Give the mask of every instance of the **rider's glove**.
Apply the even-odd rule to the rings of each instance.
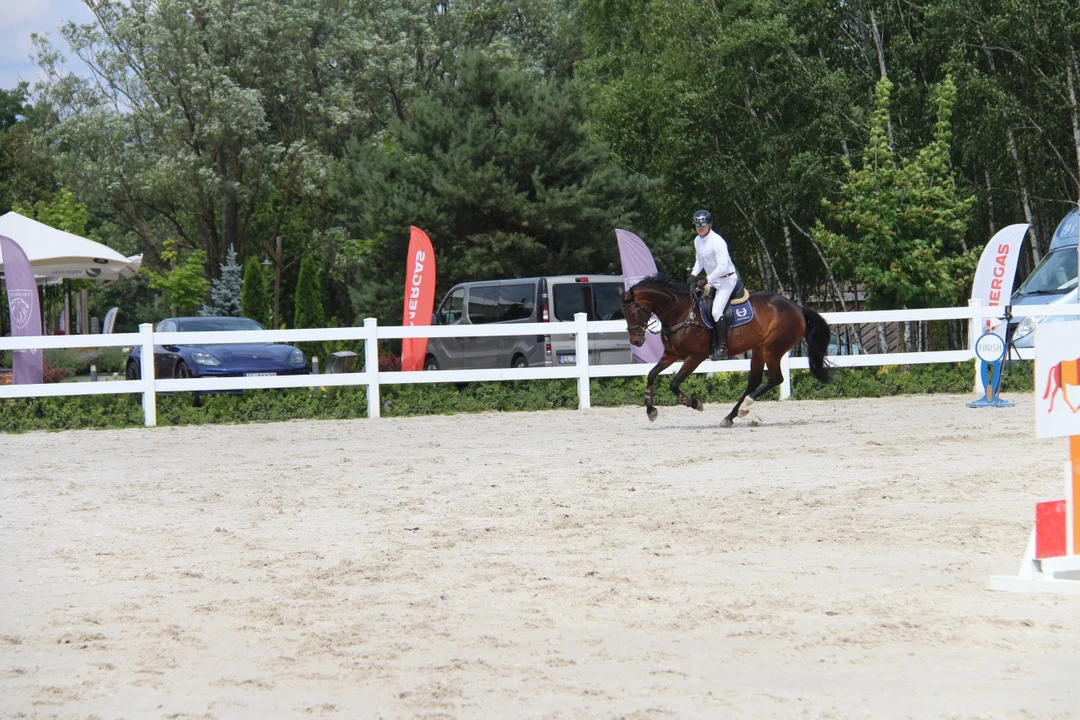
[[[703,289],[705,294],[709,294],[711,290],[711,285],[707,283],[706,282]]]

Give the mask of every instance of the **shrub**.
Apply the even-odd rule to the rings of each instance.
[[[122,348],[116,347],[111,347],[107,348],[102,348],[95,358],[95,364],[98,372],[103,373],[124,372],[127,355]]]
[[[232,395],[194,395],[187,393],[158,396],[158,425],[171,425],[264,422],[295,419],[352,419],[366,416],[367,396],[365,387],[330,387],[248,391]],[[519,411],[576,408],[578,403],[575,379],[510,382],[451,383],[390,385],[381,387],[382,415],[389,417],[493,411]],[[832,385],[821,385],[806,371],[794,371],[792,381],[794,399],[861,397],[877,397],[906,394],[971,392],[974,375],[974,362],[918,366],[839,369]],[[0,400],[0,432],[81,428],[135,427],[143,424],[140,394],[120,396],[44,397]],[[710,403],[734,403],[745,389],[745,374],[726,373],[713,375],[693,375],[684,382],[684,391]],[[641,377],[594,379],[590,385],[593,406],[643,405],[646,379]],[[1033,384],[1029,362],[1009,371],[1003,384],[1006,392],[1032,392]],[[669,390],[670,376],[662,376],[655,385],[655,405],[674,405],[676,400]],[[401,361],[397,356],[386,355],[379,364]],[[779,390],[773,390],[764,399],[777,399]]]
[[[62,369],[68,371],[68,377],[79,374],[84,374],[89,371],[90,360],[97,352],[93,350],[89,351],[64,348],[46,349],[44,353],[44,364],[55,369]]]
[[[43,362],[43,383],[60,383],[76,374],[71,369],[64,367],[58,367],[52,366],[47,362]]]

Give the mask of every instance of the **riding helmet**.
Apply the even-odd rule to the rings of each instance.
[[[711,224],[712,220],[712,217],[710,212],[706,210],[699,210],[694,213],[693,220],[695,226],[702,226]]]

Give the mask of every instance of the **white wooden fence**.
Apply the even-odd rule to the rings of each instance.
[[[651,370],[651,364],[593,365],[589,363],[588,334],[626,331],[625,321],[587,321],[585,314],[576,314],[574,322],[415,327],[379,326],[374,318],[365,319],[363,327],[315,329],[213,332],[154,332],[151,324],[141,324],[139,333],[18,338],[0,338],[0,351],[27,349],[123,347],[140,345],[142,358],[153,357],[155,345],[333,341],[365,341],[364,371],[334,374],[221,378],[156,379],[153,363],[142,363],[142,379],[134,380],[0,386],[0,398],[142,393],[146,427],[156,425],[156,392],[166,392],[366,385],[368,418],[380,416],[380,386],[398,384],[576,378],[580,409],[590,408],[590,378],[644,376]],[[514,369],[510,368],[420,372],[379,372],[376,341],[418,337],[484,337],[521,335],[574,335],[577,365]],[[837,367],[963,362],[972,359],[975,336],[983,318],[1002,318],[1004,307],[982,307],[975,300],[967,307],[831,313],[821,313],[830,325],[961,319],[971,321],[967,350],[830,356],[830,362]],[[1080,316],[1080,304],[1053,306],[1013,306],[1013,316]],[[749,360],[704,361],[695,372],[749,372]],[[785,356],[781,362],[785,379],[779,393],[783,400],[791,396],[790,370],[808,368],[808,358]],[[663,374],[676,373],[682,364],[676,363]],[[983,392],[977,371],[974,391]],[[1023,359],[1033,359],[1032,350],[1021,351]]]

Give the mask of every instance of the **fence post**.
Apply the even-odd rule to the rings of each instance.
[[[971,298],[969,301],[969,308],[971,311],[971,316],[969,322],[969,342],[968,347],[974,359],[976,345],[978,338],[982,335],[983,317],[981,302],[980,298]],[[974,392],[981,395],[985,393],[985,388],[983,384],[978,360],[974,364]]]
[[[783,376],[783,380],[780,387],[780,399],[785,400],[791,398],[791,373],[790,352],[785,352],[780,361],[780,365]]]
[[[364,327],[368,332],[365,338],[365,371],[368,377],[367,394],[367,412],[368,418],[380,418],[380,389],[379,380],[377,322],[376,318],[365,318]]]
[[[149,427],[156,426],[155,354],[154,349],[153,328],[152,324],[144,323],[139,325],[139,330],[141,338],[140,363],[141,378],[143,389],[144,426]]]
[[[587,324],[587,314],[578,312],[574,317],[575,329],[576,357],[576,366],[578,370],[578,385],[579,409],[589,409],[591,405],[591,399],[589,369],[589,340]]]

